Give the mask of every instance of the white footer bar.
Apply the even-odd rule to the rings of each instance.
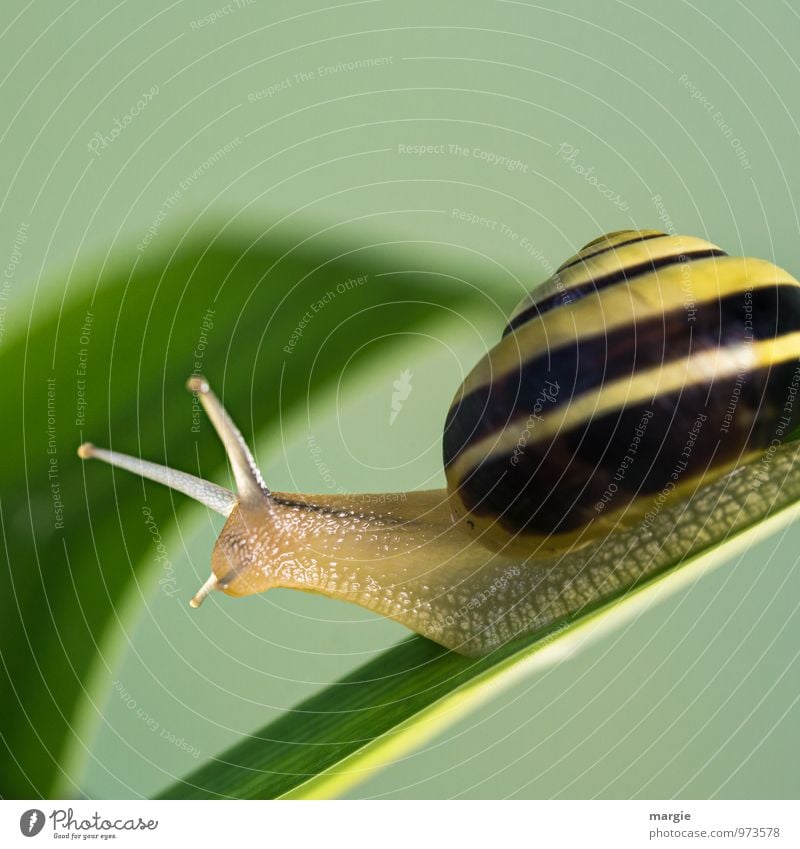
[[[711,846],[716,847],[800,847],[800,804],[795,801],[337,801],[306,802],[278,801],[7,801],[0,801],[0,847],[87,843],[150,847],[213,846],[221,848],[319,846],[325,849],[406,849],[453,846],[464,849],[571,846],[598,848]]]

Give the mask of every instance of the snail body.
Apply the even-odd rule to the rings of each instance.
[[[674,506],[720,493],[726,479],[792,434],[800,419],[786,395],[800,380],[800,282],[764,260],[732,257],[704,240],[647,231],[612,232],[588,244],[516,308],[498,344],[481,359],[458,390],[446,418],[442,443],[447,489],[389,495],[310,495],[270,492],[238,430],[202,377],[189,380],[226,447],[236,483],[237,493],[187,474],[86,444],[78,450],[81,457],[96,457],[182,491],[228,517],[212,554],[212,575],[190,603],[197,607],[213,589],[236,597],[285,586],[349,600],[390,618],[458,652],[477,656],[630,586],[664,566],[667,550],[642,558],[653,526],[681,519]]]

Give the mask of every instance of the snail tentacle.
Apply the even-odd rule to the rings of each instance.
[[[209,594],[213,590],[217,589],[217,577],[212,573],[190,601],[189,603],[192,608],[198,608]]]
[[[96,447],[87,441],[78,448],[78,456],[82,459],[98,459],[108,464],[131,472],[180,492],[199,502],[208,508],[226,517],[230,515],[237,502],[236,494],[223,487],[190,474],[119,452]]]
[[[230,462],[241,502],[259,503],[269,499],[270,492],[263,480],[255,460],[241,433],[210,387],[205,377],[197,375],[190,378],[187,382],[187,389],[197,395],[224,446]]]

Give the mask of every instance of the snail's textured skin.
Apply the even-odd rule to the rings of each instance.
[[[538,552],[541,556],[598,538],[616,527],[631,527],[641,521],[659,495],[687,495],[786,439],[800,420],[800,404],[793,403],[800,349],[800,283],[782,269],[760,259],[731,257],[706,240],[647,231],[614,232],[590,243],[520,304],[511,317],[501,341],[477,365],[458,392],[446,420],[443,447],[448,486],[458,512],[491,546]]]
[[[409,493],[409,500],[376,510],[358,495],[336,498],[336,510],[319,509],[326,496],[308,496],[315,508],[309,512],[296,497],[280,495],[282,513],[266,522],[234,510],[214,553],[214,569],[223,590],[232,595],[245,595],[278,587],[302,589],[357,603],[457,652],[475,657],[591,608],[642,583],[730,535],[800,499],[800,446],[785,445],[700,489],[689,500],[655,508],[644,524],[626,532],[619,530],[578,550],[543,558],[507,557],[474,544],[461,523],[451,524],[442,491]],[[238,564],[238,575],[231,574],[231,564]]]

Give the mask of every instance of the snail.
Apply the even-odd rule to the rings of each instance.
[[[701,545],[707,517],[723,512],[728,531],[737,528],[735,475],[792,437],[799,418],[793,402],[800,379],[800,282],[768,261],[731,256],[703,239],[646,230],[611,232],[587,244],[517,306],[496,345],[475,366],[456,393],[443,426],[443,456],[447,488],[390,495],[307,495],[269,491],[239,430],[203,377],[191,377],[187,388],[197,395],[226,449],[237,492],[185,473],[84,443],[78,455],[97,458],[178,490],[228,518],[212,553],[212,575],[189,603],[197,608],[214,589],[236,597],[284,586],[348,600],[395,620],[454,651],[476,657],[637,584]]]

